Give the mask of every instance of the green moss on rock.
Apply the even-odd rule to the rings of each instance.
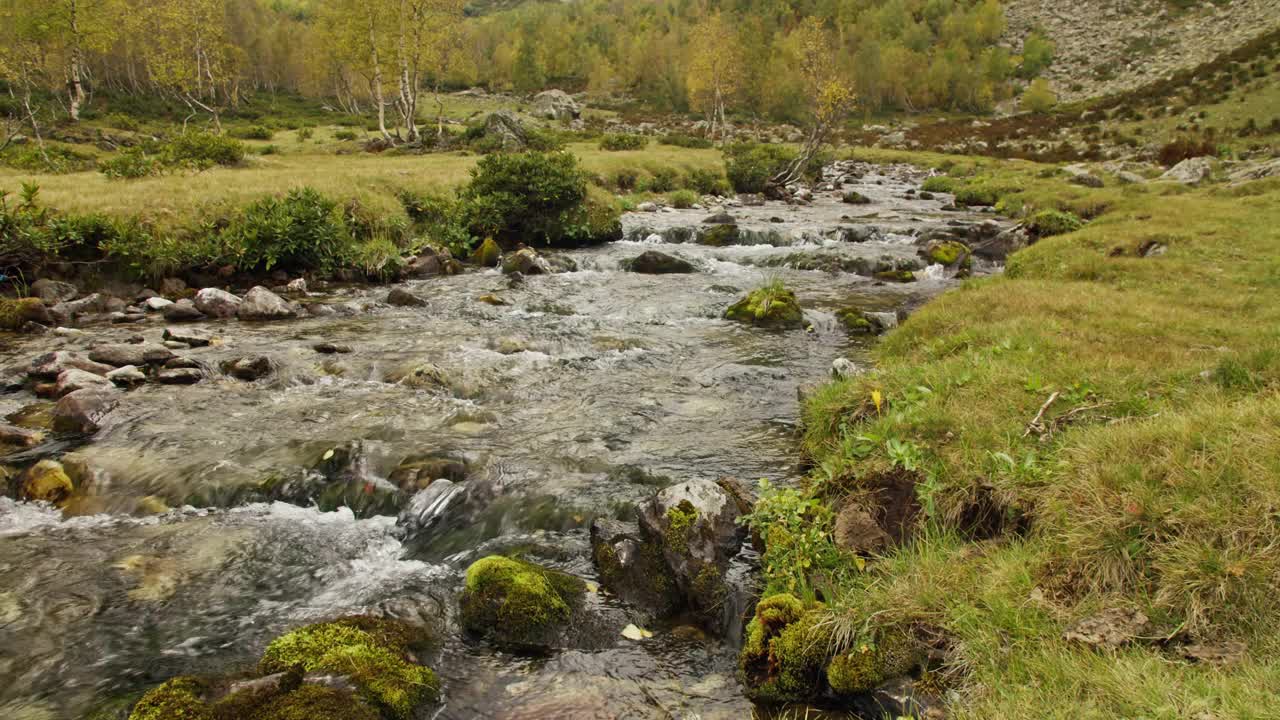
[[[667,527],[664,538],[666,546],[676,553],[683,555],[689,553],[689,536],[698,517],[698,512],[688,500],[684,500],[676,506],[669,508],[666,513]]]
[[[1027,229],[1037,237],[1042,238],[1074,232],[1081,229],[1084,225],[1083,221],[1073,213],[1056,210],[1044,210],[1033,215],[1026,223]]]
[[[514,559],[498,556],[489,556],[475,562],[467,570],[465,587],[461,602],[463,626],[470,631],[492,637],[499,642],[517,646],[544,646],[570,619],[573,613],[583,602],[585,583],[573,576]]]
[[[733,245],[737,243],[739,238],[739,230],[737,226],[732,224],[723,224],[713,226],[698,235],[697,240],[698,244],[715,247],[723,247]]]
[[[919,648],[905,632],[891,631],[875,643],[860,644],[836,656],[827,667],[827,681],[833,692],[843,695],[853,695],[867,692],[892,679],[907,674],[920,662]]]
[[[481,245],[474,251],[470,257],[471,263],[484,267],[496,267],[500,264],[501,254],[501,249],[493,238],[490,237],[485,239]]]
[[[347,692],[323,686],[307,685],[287,694],[275,697],[263,705],[251,716],[253,720],[379,720],[379,713]]]
[[[756,702],[771,703],[804,702],[820,698],[826,690],[826,667],[830,656],[831,632],[828,625],[822,622],[821,605],[806,608],[799,599],[785,593],[763,599],[757,606],[755,615],[748,625],[746,642],[739,657],[739,669],[748,697]]]
[[[269,645],[259,664],[260,673],[268,674],[299,667],[306,671],[330,672],[348,676],[358,685],[364,698],[397,718],[408,718],[419,705],[437,700],[439,695],[439,681],[430,669],[404,659],[409,652],[424,648],[428,641],[424,632],[409,625],[390,620],[362,617],[350,617],[304,627],[281,636]]]
[[[962,242],[956,241],[946,241],[930,245],[926,252],[928,261],[932,264],[941,265],[945,267],[953,267],[966,268],[970,267],[972,254],[970,248]]]
[[[842,196],[842,202],[847,204],[860,205],[870,204],[872,201],[868,197],[861,193],[856,191],[849,191]]]
[[[914,272],[909,270],[888,270],[877,272],[873,275],[876,279],[887,282],[906,283],[915,282],[916,278]]]
[[[212,711],[202,698],[207,689],[199,679],[188,676],[181,676],[172,679],[148,691],[137,703],[130,714],[128,720],[215,720]]]
[[[874,324],[864,316],[861,310],[854,308],[846,308],[837,312],[837,318],[850,333],[872,333],[875,329]]]
[[[47,322],[48,314],[42,302],[36,298],[20,298],[14,299],[0,298],[0,330],[19,330],[28,322]]]
[[[61,463],[53,460],[45,459],[27,469],[20,477],[18,484],[18,495],[20,499],[28,501],[41,501],[57,504],[64,502],[74,493],[74,484],[65,471]]]
[[[764,327],[784,329],[798,329],[804,326],[803,314],[794,293],[777,281],[752,291],[744,298],[730,306],[725,313],[726,319]]]

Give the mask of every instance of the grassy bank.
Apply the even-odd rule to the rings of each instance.
[[[804,494],[765,493],[766,578],[772,592],[791,591],[815,613],[807,637],[825,645],[826,655],[868,653],[906,630],[934,654],[920,685],[948,696],[952,718],[1277,718],[1274,700],[1280,681],[1280,364],[1280,181],[1198,189],[1152,184],[1081,188],[1044,165],[875,152],[873,158],[950,165],[960,187],[992,188],[1006,208],[1028,212],[1054,206],[1093,220],[1079,232],[1047,239],[1011,257],[1005,276],[970,282],[921,309],[876,349],[876,371],[817,391],[805,406],[805,450],[814,467]],[[884,519],[906,517],[904,541],[862,556],[834,547],[836,516],[854,507]],[[1115,607],[1142,613],[1149,621],[1120,647],[1096,649],[1063,637],[1075,622]],[[1190,660],[1207,646],[1241,656],[1223,664]]]

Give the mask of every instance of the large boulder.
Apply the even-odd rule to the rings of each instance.
[[[55,393],[58,398],[76,391],[89,388],[113,388],[112,382],[106,377],[75,368],[66,369],[58,376]]]
[[[255,286],[246,294],[237,310],[237,316],[243,320],[253,320],[262,321],[287,319],[296,317],[296,311],[289,303],[279,296],[262,286]]]
[[[29,323],[50,326],[54,324],[54,315],[39,298],[22,298],[16,299],[0,298],[0,330],[19,330]]]
[[[205,288],[196,293],[194,300],[195,308],[205,315],[217,318],[229,318],[237,316],[239,307],[242,303],[241,298],[218,288]]]
[[[30,289],[33,296],[38,298],[47,305],[53,305],[72,300],[78,295],[78,289],[70,283],[43,278],[33,283]]]
[[[496,267],[500,264],[502,252],[500,247],[494,239],[490,237],[485,239],[473,252],[470,257],[470,261],[474,264],[484,267]]]
[[[528,134],[516,114],[509,110],[499,110],[489,115],[485,122],[485,136],[497,138],[503,150],[522,150],[528,146]]]
[[[640,528],[648,539],[660,539],[663,558],[688,606],[709,620],[723,603],[725,592],[724,577],[730,558],[738,552],[745,537],[745,530],[736,523],[741,513],[741,507],[733,496],[717,483],[699,479],[677,484],[659,492],[640,508]]]
[[[1159,181],[1178,183],[1188,185],[1196,185],[1208,179],[1214,168],[1212,157],[1203,156],[1186,159],[1174,166],[1158,178]]]
[[[572,630],[571,623],[584,604],[586,591],[585,583],[577,577],[519,560],[498,556],[489,556],[475,562],[467,570],[464,592],[461,599],[462,625],[471,633],[488,638],[499,644],[516,648],[541,649],[563,647]]]
[[[552,120],[567,121],[578,119],[581,114],[581,110],[577,102],[573,98],[563,91],[558,89],[551,89],[539,93],[533,98],[534,114],[539,117]]]
[[[505,256],[502,263],[502,272],[508,275],[519,273],[524,276],[546,274],[553,272],[551,265],[544,258],[531,248],[523,248]]]
[[[205,316],[192,300],[185,298],[161,307],[160,311],[164,319],[169,322],[185,322],[202,320]],[[231,310],[233,316],[234,310]]]
[[[118,400],[114,390],[108,390],[93,388],[86,388],[66,395],[59,399],[52,412],[52,424],[55,431],[88,434],[95,433],[103,427],[110,412],[116,407]]]
[[[697,273],[697,268],[691,262],[669,254],[654,250],[648,250],[636,257],[622,263],[624,269],[631,272],[645,274],[682,274]]]
[[[657,618],[664,618],[676,614],[683,606],[683,598],[663,555],[659,538],[646,537],[637,524],[601,518],[594,521],[590,533],[593,556],[604,586],[626,603]]]

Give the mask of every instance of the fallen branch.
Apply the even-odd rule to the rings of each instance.
[[[1041,422],[1044,415],[1051,405],[1056,401],[1060,394],[1060,391],[1055,391],[1048,398],[1028,425],[1022,437],[1027,437],[1033,433],[1042,434],[1046,429]]]

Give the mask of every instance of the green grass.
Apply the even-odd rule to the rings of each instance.
[[[886,477],[910,478],[922,513],[912,540],[879,558],[859,560],[849,554],[811,579],[826,600],[838,651],[877,629],[907,624],[945,641],[947,660],[938,682],[957,691],[949,715],[957,718],[1277,717],[1273,698],[1280,680],[1280,393],[1280,181],[1194,191],[1164,186],[1079,187],[1032,163],[859,151],[858,156],[951,165],[957,178],[1017,189],[999,200],[1024,215],[1052,207],[1094,219],[1083,230],[1046,239],[1012,257],[1005,276],[972,281],[925,306],[876,348],[877,371],[818,390],[805,407],[805,451],[816,467],[806,488],[835,507],[869,492]],[[1243,663],[1224,668],[1196,665],[1150,639],[1119,651],[1097,651],[1067,644],[1061,634],[1074,620],[1114,606],[1136,608],[1152,619],[1151,637],[1244,642],[1249,651]],[[978,509],[999,519],[974,523]]]

